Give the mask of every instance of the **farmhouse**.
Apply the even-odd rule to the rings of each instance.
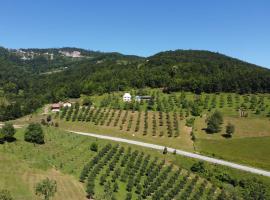
[[[71,107],[73,105],[69,102],[65,102],[64,104],[63,102],[63,107]]]
[[[131,100],[131,94],[129,93],[125,93],[123,96],[123,101],[126,102],[130,102]]]
[[[52,112],[59,112],[60,111],[60,107],[61,107],[60,103],[54,103],[56,104],[52,104],[51,109]]]

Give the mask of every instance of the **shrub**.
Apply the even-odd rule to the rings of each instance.
[[[44,144],[44,135],[41,125],[37,123],[30,123],[25,132],[24,139],[25,141],[38,144]]]
[[[90,147],[90,150],[96,152],[98,151],[98,144],[94,142],[93,142]]]
[[[48,178],[45,179],[38,183],[37,184],[35,187],[35,191],[37,195],[44,196],[44,199],[47,200],[48,200],[54,196],[57,190],[57,184],[55,180],[51,180]]]
[[[191,171],[200,173],[204,173],[206,170],[203,162],[199,161],[199,162],[193,164],[190,169],[191,169]]]
[[[9,191],[7,190],[0,190],[0,200],[13,200],[13,199]]]
[[[191,119],[186,119],[186,126],[191,127],[194,125],[195,118],[189,118]]]
[[[216,133],[220,131],[220,126],[223,122],[223,118],[222,114],[218,111],[215,111],[207,120],[207,132],[212,133]]]
[[[232,137],[232,133],[233,134],[235,130],[235,126],[233,124],[229,123],[228,124],[226,127],[226,136],[228,137]]]
[[[2,131],[1,131],[4,137],[4,139],[9,140],[13,139],[13,137],[16,131],[13,125],[14,124],[9,123],[5,123],[3,127],[2,126]]]

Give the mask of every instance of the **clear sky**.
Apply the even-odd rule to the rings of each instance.
[[[179,49],[201,49],[214,51],[222,53],[253,63],[270,68],[270,0],[132,0],[33,0],[2,0],[0,6],[0,45],[9,48],[21,48],[34,47],[41,48],[70,46],[103,51],[115,51],[127,54],[134,54],[144,56],[148,56],[161,51]]]

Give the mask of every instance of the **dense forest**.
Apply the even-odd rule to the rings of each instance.
[[[32,112],[46,102],[53,102],[69,98],[76,98],[83,94],[89,95],[115,91],[123,91],[132,88],[142,88],[146,87],[159,88],[163,88],[164,92],[183,91],[191,91],[196,93],[207,92],[227,92],[250,93],[259,93],[270,92],[270,70],[251,64],[217,53],[207,51],[187,50],[181,50],[162,52],[147,58],[135,56],[130,56],[117,53],[105,53],[73,48],[49,49],[25,49],[22,51],[39,53],[39,55],[29,60],[22,60],[14,51],[0,48],[0,121],[16,118]],[[59,54],[60,49],[62,51],[80,51],[83,57],[79,58],[69,58]],[[54,53],[54,59],[49,59],[41,53]]]

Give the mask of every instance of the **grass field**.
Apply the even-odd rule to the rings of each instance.
[[[79,178],[84,165],[91,160],[96,153],[89,150],[90,144],[95,141],[101,150],[108,142],[106,141],[84,136],[74,135],[55,128],[44,128],[46,141],[45,145],[34,145],[23,141],[23,129],[18,130],[16,134],[16,142],[0,145],[0,166],[1,170],[0,183],[0,188],[8,188],[16,199],[38,199],[34,194],[33,187],[38,181],[46,177],[54,178],[57,181],[58,191],[54,199],[85,199],[84,185],[79,182]],[[151,158],[158,157],[160,161],[165,158],[166,166],[172,164],[184,170],[183,173],[187,173],[187,171],[197,160],[187,158],[171,154],[165,155],[158,151],[140,147],[132,146],[132,151],[144,152],[145,155],[150,155]],[[237,179],[256,177],[261,180],[266,184],[270,186],[270,180],[266,178],[239,171],[224,167],[206,164],[207,169],[216,173],[224,173],[224,171]],[[117,197],[120,199],[126,195],[126,183],[119,182],[119,192]],[[225,187],[226,185],[216,180],[215,175],[207,178],[211,181],[207,185],[208,188],[213,183],[213,185]],[[97,178],[97,183],[96,192],[103,190]],[[121,144],[126,150],[131,145]],[[199,178],[198,187],[204,179]],[[106,171],[106,167],[101,171],[100,175]],[[117,144],[113,142],[112,144]]]
[[[60,200],[67,199],[72,200],[76,199],[81,200],[85,199],[85,194],[84,190],[83,185],[70,175],[64,174],[52,168],[47,170],[39,170],[41,169],[31,167],[28,163],[21,160],[11,154],[1,153],[0,154],[0,169],[1,167],[0,176],[0,188],[4,188],[9,190],[14,198],[19,200],[42,199],[34,195],[34,186],[40,181],[48,177],[48,178],[56,180],[57,184],[57,192],[54,198],[56,200]]]

